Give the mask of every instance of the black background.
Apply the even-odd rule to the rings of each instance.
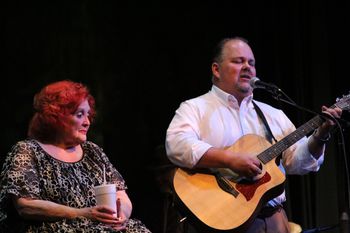
[[[267,1],[240,3],[232,1],[208,1],[200,3],[189,2],[185,3],[146,1],[142,3],[95,1],[84,1],[36,2],[6,1],[2,6],[1,39],[3,63],[0,98],[2,111],[1,161],[15,142],[26,137],[27,124],[32,114],[32,100],[35,93],[46,84],[57,80],[68,79],[85,83],[97,100],[98,117],[88,137],[102,146],[112,162],[124,176],[129,187],[129,193],[134,205],[133,215],[141,220],[154,232],[159,232],[161,213],[160,193],[151,169],[157,163],[153,153],[156,146],[164,143],[166,129],[180,102],[207,92],[211,86],[210,60],[212,47],[223,37],[240,36],[247,38],[255,54],[257,62],[257,75],[261,80],[274,83],[300,105],[319,113],[321,104],[333,105],[336,98],[349,93],[348,69],[349,35],[349,7],[338,1],[318,1],[314,3],[299,0],[276,3]],[[338,137],[334,137],[327,150],[326,161],[319,173],[302,176],[290,176],[288,180],[288,213],[291,219],[299,223],[305,228],[330,225],[338,222],[340,212],[346,208],[346,188],[343,156],[337,145]],[[255,97],[283,109],[298,127],[313,115],[277,102],[262,90],[256,90]],[[347,128],[344,133],[347,147],[349,140]],[[345,112],[344,119],[350,119]]]

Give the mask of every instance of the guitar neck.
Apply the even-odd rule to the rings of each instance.
[[[321,125],[324,120],[319,116],[316,116],[301,126],[292,133],[282,139],[261,153],[257,156],[261,162],[262,161],[265,164],[275,158],[288,148],[299,140],[303,137],[310,133],[314,130]]]
[[[318,127],[323,123],[324,119],[318,115],[313,118],[301,126],[292,133],[287,136],[273,145],[269,148],[262,152],[257,156],[259,160],[265,164],[275,158],[292,145]],[[349,105],[347,100],[349,96],[347,96],[342,99],[337,103],[329,107],[333,108],[337,107],[342,109],[345,110],[349,108]]]

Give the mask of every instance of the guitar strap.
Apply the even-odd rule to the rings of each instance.
[[[277,141],[272,132],[265,117],[263,113],[256,103],[252,100],[253,105],[260,119],[262,120],[269,135],[265,135],[268,136],[270,142],[272,143],[272,138],[276,143]]]

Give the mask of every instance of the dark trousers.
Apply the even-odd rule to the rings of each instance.
[[[265,207],[254,221],[247,231],[246,233],[290,233],[290,229],[287,216],[283,208],[281,207],[274,207],[276,208],[269,207]]]

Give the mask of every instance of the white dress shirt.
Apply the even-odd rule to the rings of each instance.
[[[166,149],[168,157],[173,163],[181,167],[186,167],[190,168],[194,167],[206,151],[211,147],[220,148],[233,145],[241,136],[248,134],[254,134],[266,137],[267,133],[266,127],[262,122],[252,104],[253,95],[244,98],[240,106],[235,97],[225,92],[213,85],[211,91],[201,96],[183,102],[177,110],[167,130],[166,139]],[[307,145],[308,138],[304,137],[282,153],[282,162],[279,167],[283,173],[292,174],[303,174],[313,171],[317,171],[323,162],[324,158],[323,153],[317,161],[310,153]],[[261,109],[268,123],[275,138],[279,140],[293,132],[296,128],[286,115],[282,111],[271,106],[255,100],[255,102]],[[285,193],[269,202],[271,206],[285,201]]]

